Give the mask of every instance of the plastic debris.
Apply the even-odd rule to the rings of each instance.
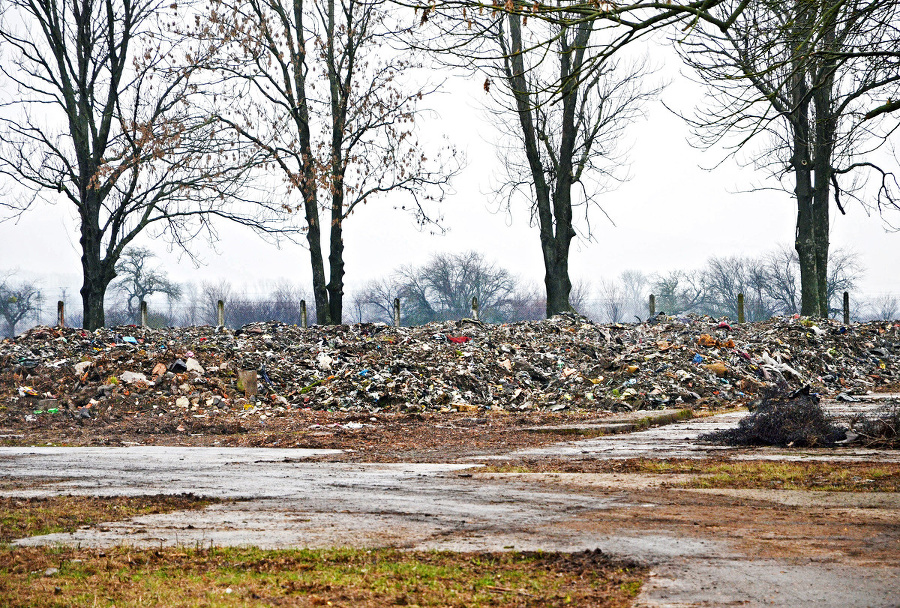
[[[286,416],[295,408],[376,413],[380,411],[587,410],[617,411],[689,406],[695,408],[753,401],[766,388],[782,383],[794,390],[809,384],[815,394],[851,396],[900,385],[900,322],[877,322],[844,326],[835,321],[786,318],[723,327],[721,318],[654,316],[653,323],[601,325],[569,313],[541,321],[496,325],[453,320],[412,328],[370,324],[302,328],[280,323],[255,323],[235,331],[211,327],[156,329],[137,327],[102,329],[92,333],[80,329],[38,327],[0,344],[0,401],[8,408],[0,411],[0,421],[34,416],[35,398],[54,396],[59,413],[54,419],[75,424],[112,416],[170,421],[168,430],[181,424],[192,429],[190,418]],[[139,341],[139,348],[116,339],[125,330]],[[48,416],[39,416],[32,424],[45,424]]]

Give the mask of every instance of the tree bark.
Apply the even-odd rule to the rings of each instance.
[[[97,226],[96,219],[83,212],[82,219],[80,243],[82,248],[81,260],[83,273],[83,284],[80,292],[82,297],[83,311],[83,328],[92,331],[105,326],[105,312],[104,308],[105,296],[109,284],[115,277],[114,266],[102,258],[102,250],[101,233]],[[97,208],[89,203],[84,206],[88,209]]]
[[[328,324],[329,315],[327,290],[322,249],[317,203],[314,199],[312,203],[306,202],[307,238],[310,254],[313,288],[313,294],[316,312],[316,323],[321,324]]]
[[[343,278],[345,273],[343,256],[344,248],[342,233],[342,213],[343,195],[335,192],[332,204],[332,221],[330,237],[330,253],[329,258],[330,280],[328,286],[329,324],[340,324],[342,320]]]

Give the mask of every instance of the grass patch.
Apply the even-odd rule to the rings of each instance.
[[[671,459],[665,460],[629,459],[612,461],[582,460],[571,461],[559,460],[509,463],[497,466],[491,465],[465,470],[469,473],[621,473],[664,475],[695,475],[693,480],[677,483],[677,487],[704,488],[732,488],[761,489],[770,488],[794,490],[835,491],[867,491],[900,492],[900,463],[850,462],[828,462],[756,461],[705,459]]]
[[[630,606],[646,577],[647,570],[630,563],[613,561],[598,550],[571,554],[549,553],[514,553],[464,554],[445,552],[403,552],[390,549],[370,550],[347,549],[270,551],[251,548],[238,548],[137,550],[121,547],[101,552],[71,549],[23,548],[0,550],[0,605],[33,606],[133,606],[156,605],[189,607],[198,606],[435,606],[462,607],[485,606],[593,606],[605,608]]]
[[[789,490],[859,492],[870,491],[893,492],[900,491],[900,465],[894,464],[769,461],[740,461],[708,463],[704,462],[699,468],[687,463],[659,467],[653,465],[647,466],[648,472],[671,473],[697,473],[694,479],[680,484],[681,487],[702,488],[739,488],[758,489],[771,488]]]
[[[104,522],[122,520],[137,516],[191,509],[201,509],[219,500],[199,497],[192,494],[176,495],[165,495],[122,497],[59,496],[49,497],[0,497],[0,542],[8,542],[17,538],[61,532],[71,532],[83,526]]]

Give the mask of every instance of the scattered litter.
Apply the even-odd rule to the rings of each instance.
[[[758,399],[765,389],[783,384],[789,393],[809,384],[812,392],[845,400],[900,384],[900,322],[876,322],[844,326],[834,321],[785,318],[735,325],[710,317],[656,315],[652,323],[599,325],[571,313],[545,320],[496,325],[463,320],[400,328],[379,324],[301,327],[274,322],[251,324],[235,331],[207,326],[161,329],[135,327],[102,329],[92,332],[70,328],[37,327],[0,343],[0,401],[8,407],[0,412],[0,423],[32,416],[34,425],[48,423],[46,414],[35,417],[32,411],[52,408],[35,404],[34,398],[56,398],[57,419],[76,424],[95,419],[150,416],[159,423],[193,429],[194,418],[288,416],[292,409],[374,412],[577,410],[624,411],[672,407],[711,408]],[[137,341],[137,346],[119,337],[126,332]]]
[[[138,382],[147,382],[147,378],[145,374],[129,371],[124,371],[119,375],[118,379],[126,384],[130,384]]]

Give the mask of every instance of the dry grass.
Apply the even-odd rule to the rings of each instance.
[[[697,475],[693,480],[683,483],[682,487],[703,488],[773,488],[791,490],[830,491],[871,491],[894,492],[900,491],[900,465],[893,463],[854,463],[771,461],[742,461],[718,462],[685,460],[681,461],[646,461],[641,465],[644,471],[654,473],[693,473]]]
[[[191,509],[200,509],[219,501],[188,494],[126,497],[98,497],[76,496],[34,497],[21,498],[13,497],[0,497],[0,542],[8,542],[17,538],[61,532],[71,532],[82,526],[105,522],[122,520],[137,516]]]
[[[869,491],[900,492],[900,463],[757,461],[706,459],[672,459],[666,460],[632,459],[610,461],[588,460],[567,461],[563,460],[527,461],[469,469],[473,473],[551,473],[555,472],[578,473],[644,473],[658,475],[695,475],[691,481],[677,484],[678,487],[704,488],[736,488],[759,489],[771,488],[818,491]]]
[[[353,549],[267,551],[249,548],[132,550],[124,547],[103,551],[25,548],[0,550],[0,605],[77,607],[86,606],[274,606],[445,606],[450,607],[503,606],[584,606],[610,608],[630,606],[648,572],[632,564],[614,561],[598,551],[572,554],[542,553],[461,554],[445,552],[404,552],[387,549],[369,551]]]

